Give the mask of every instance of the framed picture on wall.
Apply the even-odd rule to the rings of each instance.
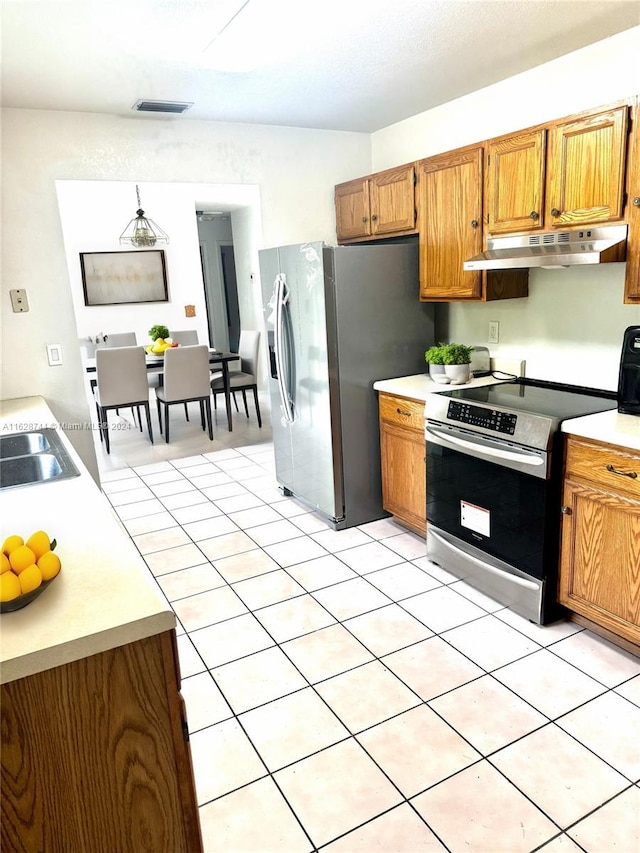
[[[92,253],[80,253],[80,259],[85,305],[94,306],[168,301],[168,294],[164,250],[135,250]]]

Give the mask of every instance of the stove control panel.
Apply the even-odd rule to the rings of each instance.
[[[518,416],[512,413],[508,413],[478,406],[456,400],[451,400],[448,407],[447,416],[449,420],[480,427],[504,434],[513,435],[515,431]]]

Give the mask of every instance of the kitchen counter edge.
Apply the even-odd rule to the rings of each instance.
[[[148,568],[104,495],[97,486],[42,397],[0,400],[0,429],[2,435],[45,427],[54,427],[81,476],[57,482],[0,490],[1,540],[13,532],[26,538],[37,529],[45,529],[58,543],[56,551],[62,560],[62,570],[50,587],[25,608],[0,615],[1,646],[0,683],[6,683],[176,628],[175,616],[156,584]]]

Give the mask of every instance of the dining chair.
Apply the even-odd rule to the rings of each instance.
[[[155,389],[159,422],[161,434],[163,430],[162,410],[164,413],[164,434],[166,443],[169,443],[169,406],[176,404],[185,404],[195,401],[199,402],[202,428],[205,431],[205,413],[208,428],[209,438],[213,440],[211,404],[211,390],[209,382],[209,348],[203,345],[172,348],[165,351],[164,358],[164,378],[163,385]]]
[[[260,332],[256,331],[243,330],[240,334],[239,346],[240,364],[240,371],[229,372],[229,385],[238,409],[234,393],[241,390],[243,398],[246,416],[249,417],[246,390],[253,390],[254,400],[259,428],[262,426],[257,389],[257,372]],[[216,395],[224,392],[224,381],[221,377],[211,380],[211,389],[214,396],[214,407],[216,402]]]
[[[108,348],[120,347],[137,346],[136,332],[126,332],[124,333],[109,333],[105,335],[105,342],[104,346]]]
[[[198,345],[199,342],[197,330],[188,329],[190,330],[171,331],[170,334],[172,341],[182,345]]]
[[[139,428],[142,432],[142,424],[140,414],[140,405],[145,409],[149,439],[153,444],[153,435],[150,414],[146,365],[143,347],[127,346],[125,347],[101,347],[96,350],[96,403],[101,441],[105,442],[106,452],[110,454],[110,446],[108,424],[108,410],[130,407],[137,411]]]

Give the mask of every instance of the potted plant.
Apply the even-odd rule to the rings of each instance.
[[[451,343],[445,346],[443,359],[444,363],[445,373],[449,378],[451,384],[464,384],[468,382],[470,378],[470,365],[473,348],[474,347],[456,343]]]
[[[444,358],[447,345],[440,343],[441,344],[431,346],[425,353],[425,360],[429,366],[429,376],[434,381],[442,384],[446,384],[451,380],[445,375]]]
[[[151,327],[148,333],[154,343],[160,338],[164,340],[169,338],[169,330],[166,326],[162,325],[155,325]]]

